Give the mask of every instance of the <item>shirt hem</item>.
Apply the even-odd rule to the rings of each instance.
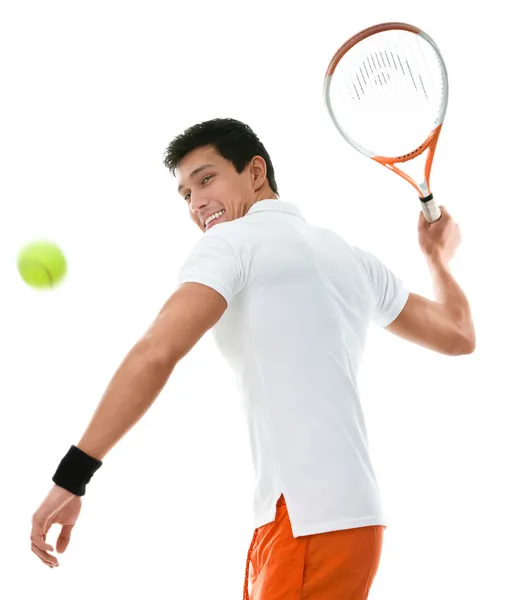
[[[351,529],[369,526],[382,526],[387,528],[388,524],[386,519],[381,516],[371,516],[358,519],[346,519],[328,522],[320,522],[313,524],[309,524],[298,526],[291,521],[291,525],[294,539],[301,536],[312,535],[341,530]],[[271,517],[267,517],[263,519],[258,519],[256,529],[269,524],[275,521],[276,513],[276,506]]]

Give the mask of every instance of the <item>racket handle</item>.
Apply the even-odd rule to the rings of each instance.
[[[431,223],[439,220],[441,216],[441,211],[438,205],[434,199],[432,193],[424,198],[420,198],[422,209],[425,217],[427,221]]]

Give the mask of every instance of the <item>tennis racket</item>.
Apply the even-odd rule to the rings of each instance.
[[[430,190],[430,176],[434,156],[446,111],[448,98],[448,80],[446,67],[439,49],[430,36],[415,26],[403,23],[384,23],[366,29],[356,34],[339,48],[330,62],[324,79],[324,97],[326,106],[334,124],[346,141],[359,151],[402,177],[412,185],[418,193],[426,221],[433,223],[441,217],[441,211]],[[422,182],[417,182],[398,166],[422,155],[427,150]]]

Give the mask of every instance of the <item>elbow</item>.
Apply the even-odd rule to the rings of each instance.
[[[165,350],[161,349],[154,349],[148,354],[147,359],[150,364],[161,369],[165,369],[169,372],[172,372],[178,363],[178,359],[169,352]]]
[[[153,368],[161,369],[165,369],[171,372],[175,367],[178,361],[167,350],[150,341],[147,337],[143,337],[137,345],[138,350],[142,362]]]
[[[473,333],[470,335],[461,337],[457,347],[457,351],[455,353],[456,356],[463,355],[467,355],[471,354],[475,351],[476,347],[476,341],[475,334]]]
[[[466,347],[462,354],[466,355],[467,354],[471,354],[475,351],[476,347],[476,345],[475,341],[471,341]]]

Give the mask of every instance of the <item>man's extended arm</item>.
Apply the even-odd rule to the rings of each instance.
[[[32,517],[31,550],[48,566],[52,568],[59,565],[52,546],[46,542],[46,536],[53,523],[62,524],[62,529],[56,544],[56,551],[63,552],[67,548],[72,530],[80,512],[81,500],[86,484],[104,456],[138,421],[152,404],[164,386],[178,361],[186,355],[203,335],[220,319],[227,307],[226,300],[212,288],[198,283],[184,283],[169,299],[148,331],[131,350],[113,377],[77,447],[72,447],[61,463],[53,479],[55,484]]]

